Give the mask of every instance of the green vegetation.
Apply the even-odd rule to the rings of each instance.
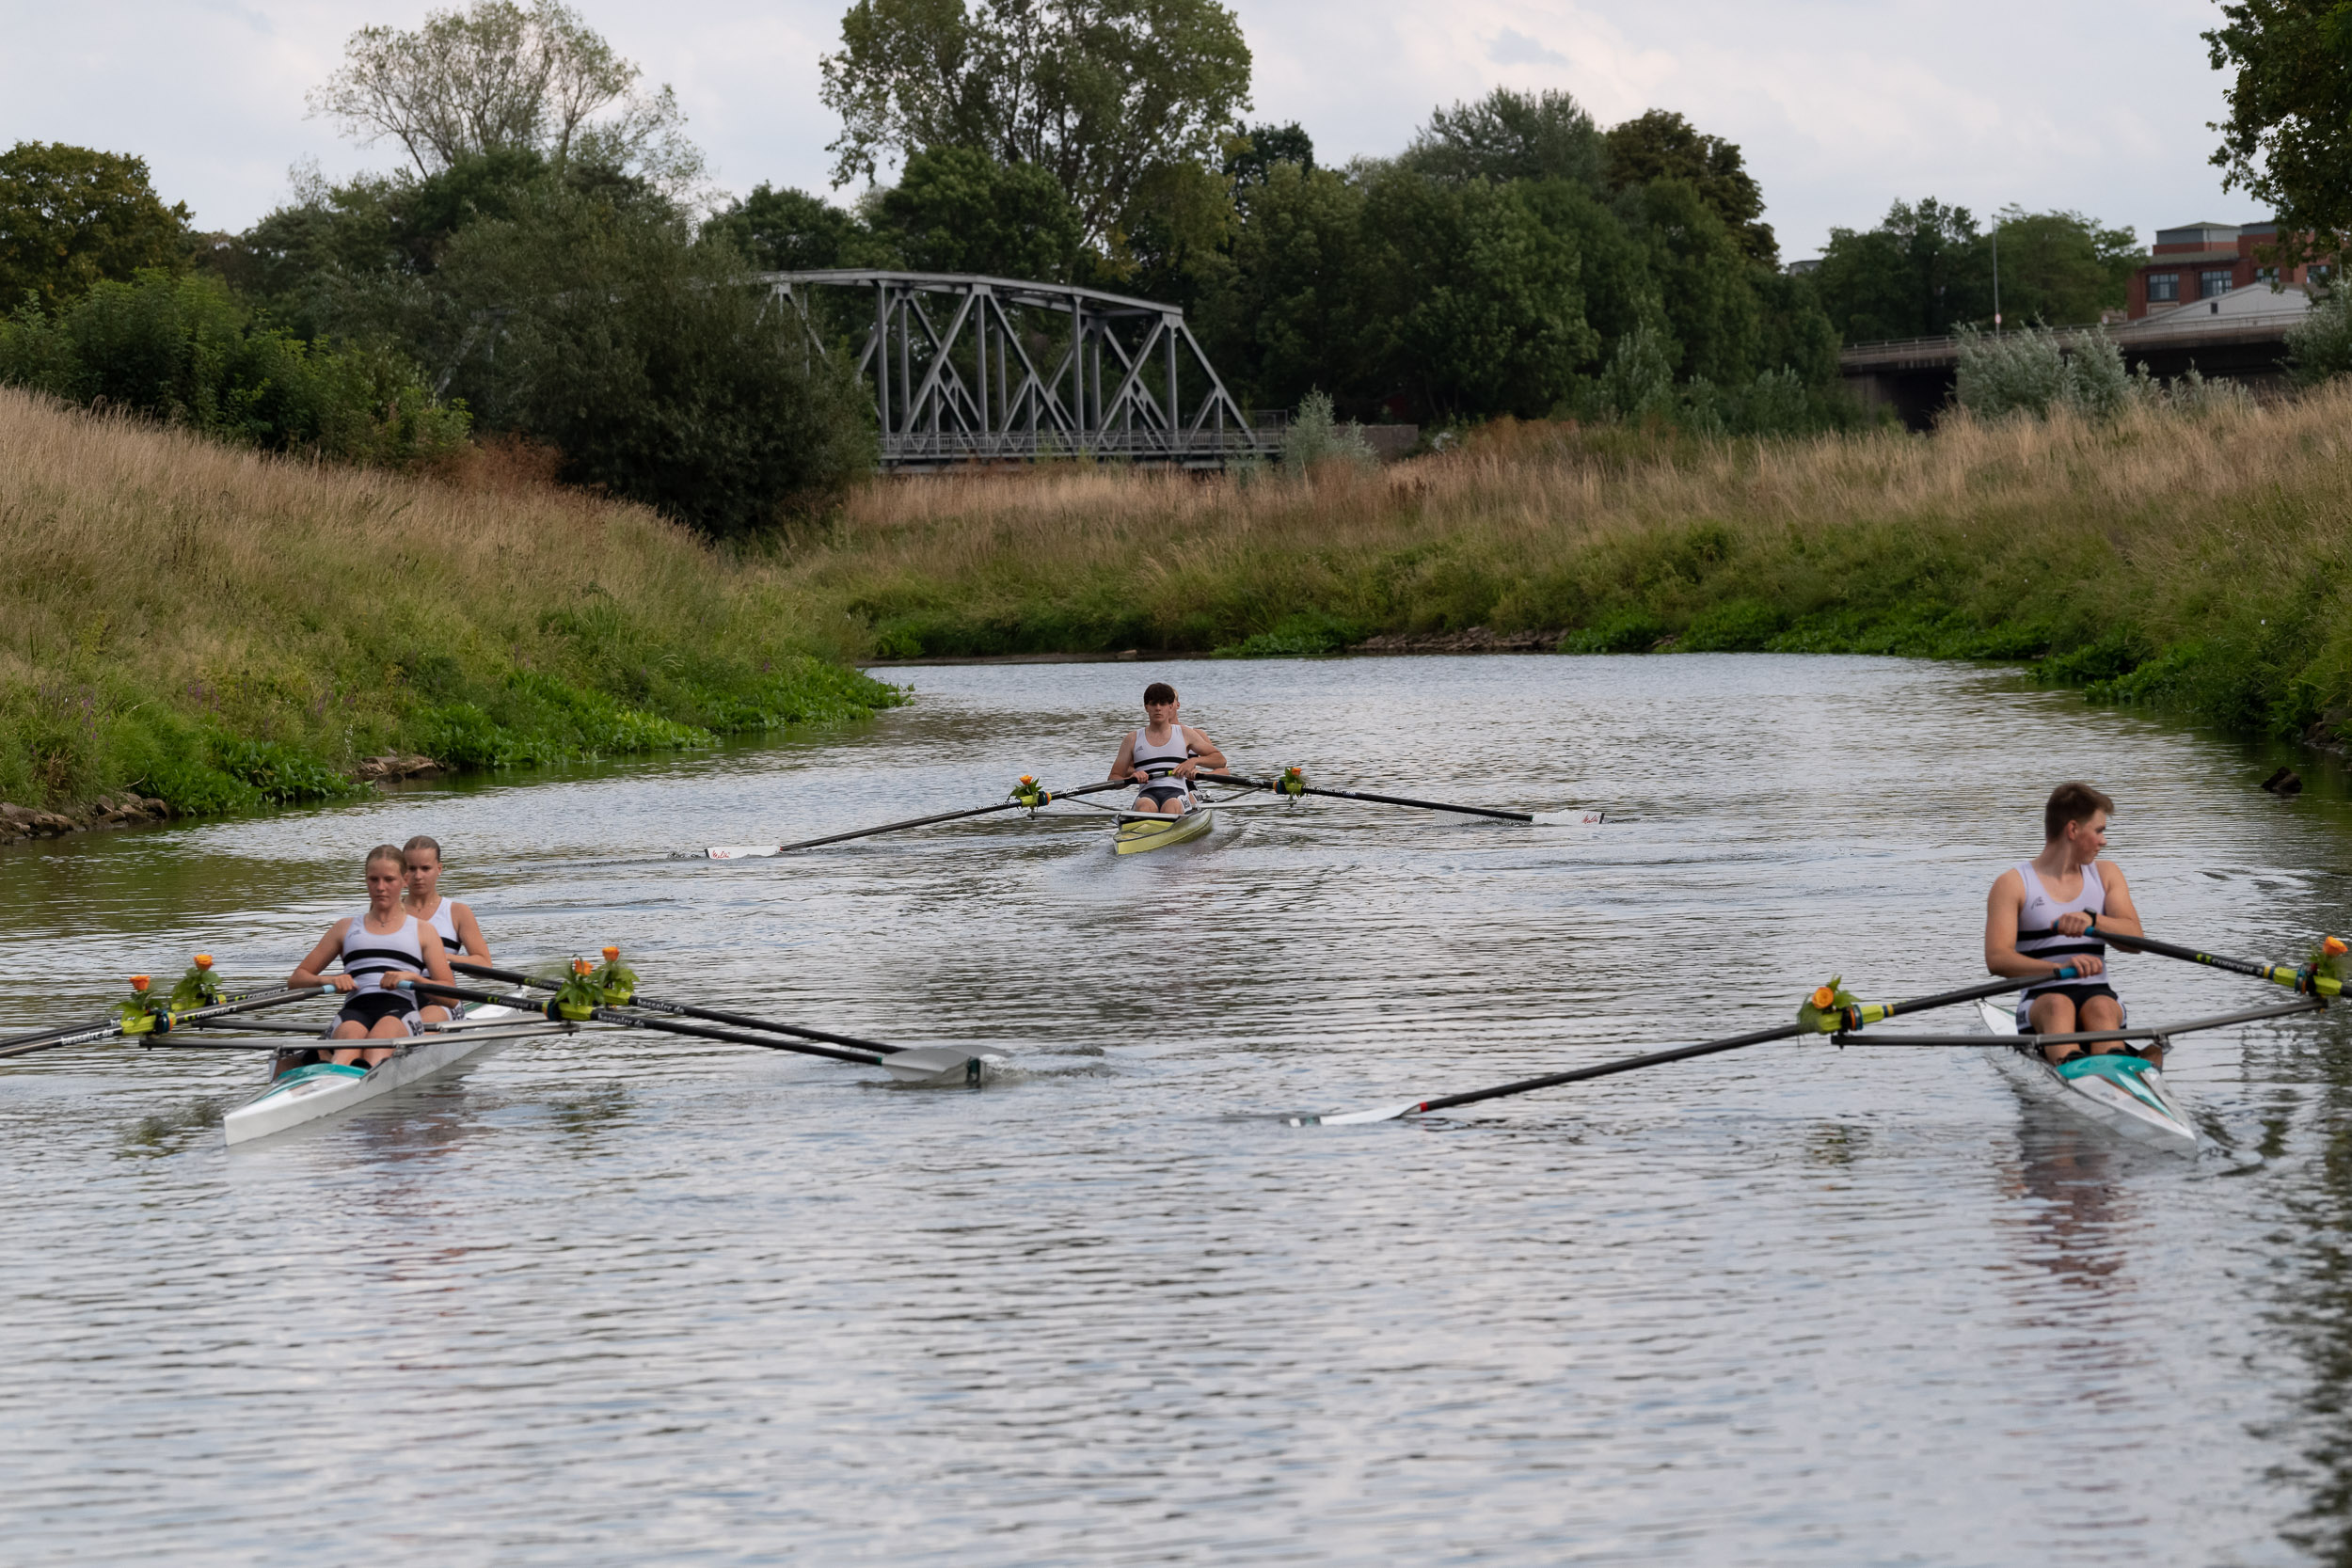
[[[2099,321],[2102,311],[2123,307],[2129,277],[2143,259],[2131,230],[2114,230],[2075,212],[2031,213],[2005,208],[1991,230],[1981,230],[1970,211],[1926,198],[1915,204],[1897,201],[1878,227],[1865,231],[1836,228],[1812,280],[1841,341],[1849,343],[1944,335],[1964,326],[1991,329],[1995,308],[1994,258],[1998,256],[1998,305],[2008,325],[2079,325]]]
[[[73,413],[20,391],[0,392],[0,550],[11,562],[0,596],[0,800],[53,810],[129,788],[192,815],[349,794],[358,761],[389,752],[421,752],[453,766],[496,768],[708,744],[715,736],[861,719],[902,695],[834,662],[858,631],[797,590],[776,559],[723,553],[644,508],[549,489],[491,450],[435,479],[288,462],[173,431]]]
[[[2203,34],[2214,68],[2236,73],[2226,93],[2230,112],[2218,128],[2224,140],[2209,161],[2225,170],[2224,188],[2244,190],[2272,210],[2280,226],[2278,256],[2280,264],[2338,261],[2352,229],[2352,78],[2344,68],[2352,48],[2352,9],[2339,0],[2237,0],[2221,6],[2225,25]]]
[[[177,270],[186,264],[193,246],[185,203],[166,206],[153,192],[143,159],[58,144],[24,142],[0,154],[0,314],[11,313],[28,301],[38,309],[54,309],[77,298],[102,280],[126,280],[143,269]]]

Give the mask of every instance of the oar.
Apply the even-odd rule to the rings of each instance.
[[[274,1006],[316,996],[327,988],[301,988],[236,997],[204,1007],[157,1015],[152,1033],[161,1033],[211,1019]],[[21,1055],[42,1050],[95,1042],[123,1035],[129,1022],[119,1019],[103,1022],[19,1036],[0,1044],[0,1058]]]
[[[881,1046],[853,1050],[651,1018],[614,1007],[598,1006],[588,1009],[592,1020],[624,1026],[720,1040],[882,1068],[896,1077],[908,1082],[940,1082],[953,1078],[977,1083],[986,1069],[980,1056],[946,1048],[898,1049]],[[498,993],[423,981],[401,982],[402,988],[471,1002],[509,1006],[556,1020],[563,1018],[554,1004],[522,993]]]
[[[626,1006],[630,1008],[699,1019],[835,1044],[887,1055],[901,1053],[906,1048],[816,1030],[762,1018],[632,995]],[[559,989],[561,983],[463,959],[450,959],[451,968],[466,974],[501,982],[553,990]]]
[[[1432,801],[1371,793],[1302,785],[1294,786],[1281,780],[1261,780],[1225,774],[1199,773],[1198,778],[1205,782],[1287,794],[1304,794],[1532,823],[1536,819],[1534,814]]]
[[[2344,981],[2312,973],[2306,969],[2215,955],[2141,935],[2099,929],[2094,921],[2084,934],[2128,950],[2141,950],[2270,982],[2308,993],[2332,997],[2342,993]]]
[[[1830,1032],[1819,1024],[1799,1023],[1638,1055],[1468,1092],[1377,1109],[1328,1116],[1288,1117],[1290,1125],[1335,1125],[1377,1122],[1522,1094],[1562,1085],[1610,1076],[1657,1065],[1693,1058],[1810,1034]],[[1833,1016],[1849,1031],[1889,1018],[2022,990],[2043,977],[2029,979],[2004,979],[1948,992],[1892,1003],[1866,1005],[1839,1009]],[[2047,978],[2072,979],[2076,972],[2067,966]]]
[[[699,851],[674,852],[673,858],[725,860],[766,857],[904,830],[984,816],[1013,809],[1036,809],[1057,800],[1130,787],[1129,783],[1113,781],[1057,792],[1041,790],[1017,794],[1013,798],[998,803],[888,823],[870,828],[777,846],[714,846]]]

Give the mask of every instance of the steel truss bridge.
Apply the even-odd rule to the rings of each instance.
[[[775,305],[794,309],[815,352],[863,337],[855,370],[874,397],[883,469],[914,470],[1075,455],[1208,470],[1278,452],[1280,432],[1256,429],[1225,387],[1177,308],[1074,286],[968,275],[844,269],[759,274]]]

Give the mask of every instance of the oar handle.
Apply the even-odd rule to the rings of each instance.
[[[909,1048],[825,1032],[752,1016],[639,996],[634,996],[628,1005],[631,1008],[700,1019],[890,1054]],[[460,972],[519,985],[556,990],[558,983],[465,960],[450,959],[451,967]]]
[[[1298,793],[1530,823],[1534,820],[1533,814],[1315,786],[1301,786]],[[1234,775],[1203,773],[1197,776],[1206,782],[1242,787],[1289,793],[1279,781],[1252,779]]]

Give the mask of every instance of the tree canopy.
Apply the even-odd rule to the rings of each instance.
[[[44,309],[71,303],[103,281],[127,281],[142,269],[178,270],[185,265],[191,247],[188,210],[183,202],[166,206],[152,190],[146,163],[140,158],[56,143],[20,142],[0,157],[0,315],[13,309],[30,293]]]
[[[2236,72],[2226,93],[2228,116],[2217,127],[2224,138],[2210,162],[2225,170],[2224,188],[2243,189],[2270,207],[2279,220],[2281,259],[2290,263],[2337,256],[2352,234],[2352,5],[2341,0],[2238,0],[2221,7],[2226,24],[2204,34],[2213,68]]]
[[[1500,87],[1478,102],[1437,109],[1399,161],[1406,167],[1434,178],[1459,181],[1482,178],[1498,182],[1559,179],[1598,185],[1602,170],[1602,138],[1591,116],[1566,92],[1548,90],[1533,95]]]
[[[1082,238],[1090,245],[1108,241],[1122,223],[1139,182],[1165,165],[1210,165],[1219,156],[1219,135],[1248,103],[1249,54],[1234,14],[1215,0],[858,0],[842,21],[842,49],[821,61],[823,102],[842,117],[834,182],[874,177],[882,162],[951,146],[977,150],[1006,165],[1033,165],[1054,175],[1078,214]]]
[[[1604,175],[1609,189],[1618,191],[1663,179],[1677,179],[1690,186],[1711,212],[1739,237],[1741,248],[1753,260],[1768,265],[1777,262],[1777,245],[1771,226],[1759,221],[1764,204],[1759,185],[1746,171],[1740,149],[1722,138],[1701,133],[1678,113],[1653,110],[1611,128],[1602,138]]]
[[[403,145],[420,176],[430,176],[470,156],[529,150],[561,169],[574,159],[643,176],[666,188],[683,190],[701,175],[702,156],[683,135],[683,118],[667,85],[649,94],[638,87],[642,72],[558,0],[475,0],[465,11],[436,11],[413,33],[383,25],[363,28],[347,41],[344,65],[309,96],[313,113],[332,118],[363,144],[389,136]]]
[[[2106,228],[2089,215],[2068,212],[2030,214],[2014,207],[2004,209],[1991,230],[1982,229],[1969,210],[1927,198],[1915,204],[1897,201],[1878,228],[1865,231],[1835,228],[1814,279],[1824,309],[1847,343],[1944,334],[1964,325],[1991,327],[1994,308],[1994,256],[1997,243],[2000,312],[2010,325],[2085,325],[2124,304],[2129,277],[2144,257],[2131,230]]]

